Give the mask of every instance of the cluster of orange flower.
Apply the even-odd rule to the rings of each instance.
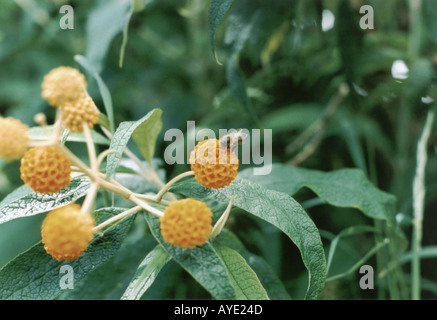
[[[40,146],[31,146],[28,126],[11,117],[0,117],[0,156],[10,161],[21,159],[21,179],[35,192],[45,194],[58,192],[69,185],[72,171],[72,161],[59,146],[59,140]],[[86,128],[91,129],[98,122],[99,111],[94,102],[87,92],[87,84],[85,76],[74,68],[61,66],[50,71],[44,78],[42,84],[42,96],[50,106],[58,108],[62,127],[72,132],[83,132]],[[41,233],[45,251],[58,260],[73,260],[79,258],[92,240],[97,229],[92,215],[77,204],[72,203],[63,207],[55,209],[48,213],[42,224]],[[212,230],[212,212],[204,202],[189,198],[176,200],[167,205],[160,219],[161,231],[164,240],[173,245],[185,248],[192,248],[206,242]],[[207,188],[221,188],[230,184],[238,174],[238,157],[228,148],[222,146],[217,139],[208,139],[197,144],[190,157],[191,169],[197,181]]]

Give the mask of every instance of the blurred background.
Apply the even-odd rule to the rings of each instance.
[[[0,115],[16,117],[30,126],[35,126],[33,116],[39,112],[46,113],[49,122],[53,121],[54,111],[41,97],[41,82],[47,72],[61,65],[74,66],[86,73],[74,59],[75,55],[84,55],[97,70],[110,91],[113,102],[116,126],[123,121],[137,120],[155,107],[163,110],[163,127],[155,155],[159,159],[168,144],[161,135],[169,128],[178,128],[185,132],[187,120],[195,120],[197,128],[267,128],[273,131],[273,161],[323,171],[349,167],[361,169],[375,186],[396,196],[399,220],[408,238],[411,233],[412,205],[412,186],[416,165],[416,147],[428,113],[437,98],[437,0],[392,0],[388,1],[340,0],[236,0],[211,37],[208,16],[210,0],[147,0],[143,9],[128,16],[129,0],[64,1],[60,0],[0,0]],[[237,213],[231,225],[249,249],[265,257],[292,293],[305,290],[296,279],[305,278],[298,253],[289,244],[289,240],[268,226]],[[422,261],[424,298],[437,299],[437,215],[437,135],[434,127],[430,139],[426,172],[426,195],[423,245],[429,247],[430,257]],[[302,189],[295,197],[308,211],[325,239],[352,225],[374,224],[356,210],[317,205],[311,192]],[[39,226],[43,217],[37,216],[0,224],[0,267],[26,248],[39,240]],[[353,274],[338,281],[329,282],[322,296],[327,299],[385,298],[384,290],[363,291],[357,286],[359,275]],[[349,239],[333,267],[333,273],[345,270],[367,251],[375,239],[363,235]],[[22,183],[19,177],[19,162],[0,161],[0,200]],[[59,8],[66,3],[74,8],[74,29],[61,29]],[[373,7],[373,29],[360,29],[360,9],[364,4]],[[87,74],[88,90],[101,111],[105,110],[98,86],[91,75]],[[193,291],[201,298],[203,291],[188,281],[187,288],[153,297],[183,297],[186,292]],[[168,178],[188,168],[183,165],[167,166],[163,165]],[[338,93],[346,84],[349,94]],[[401,267],[406,274],[410,271],[407,263]],[[301,153],[308,144],[312,152]],[[122,54],[123,40],[127,40]]]

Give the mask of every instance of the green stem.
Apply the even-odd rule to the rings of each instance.
[[[413,184],[413,211],[414,215],[413,224],[412,251],[412,279],[411,298],[414,300],[420,300],[420,279],[421,281],[420,273],[421,271],[420,260],[422,237],[422,230],[424,210],[425,186],[425,170],[427,159],[427,150],[426,150],[428,139],[430,135],[434,118],[434,111],[430,110],[428,113],[425,125],[417,147],[417,159],[416,172]]]
[[[164,186],[162,188],[156,196],[155,200],[156,202],[160,202],[165,193],[169,190],[172,185],[178,181],[186,177],[193,175],[195,173],[192,171],[188,171],[178,175],[171,180]]]
[[[409,55],[413,60],[419,56],[421,47],[422,29],[421,13],[422,9],[422,0],[409,0],[409,18],[410,22],[409,35],[408,42],[409,40],[408,47]]]

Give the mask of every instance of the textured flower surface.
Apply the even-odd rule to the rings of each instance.
[[[42,84],[42,96],[52,107],[61,107],[66,103],[70,103],[75,101],[81,97],[85,93],[87,85],[86,78],[81,72],[74,68],[66,66],[61,66],[51,70],[48,74],[45,75]]]
[[[190,155],[190,159],[191,169],[194,173],[195,178],[199,183],[208,188],[221,188],[228,185],[237,177],[238,173],[239,160],[235,153],[228,148],[221,146],[221,145],[218,139],[208,139],[198,143]]]
[[[21,178],[33,191],[45,194],[58,192],[70,184],[71,178],[71,162],[60,149],[54,146],[49,146],[45,147],[35,147],[30,149],[26,152],[21,160],[20,173],[21,171]]]
[[[175,246],[186,248],[192,248],[202,244],[207,241],[212,229],[212,212],[208,206],[203,202],[190,198],[179,200],[170,203],[165,209],[163,217],[160,218],[160,223],[161,233],[165,241]]]
[[[95,225],[95,221],[88,213],[81,211],[81,207],[77,204],[68,204],[70,205],[55,209],[48,213],[43,222],[41,230],[42,241],[46,252],[59,261],[68,260],[74,260],[80,257],[86,249],[93,238],[94,233],[93,229]]]
[[[68,129],[72,132],[83,132],[83,121],[91,129],[98,122],[99,116],[99,111],[96,106],[92,98],[84,94],[80,98],[73,102],[65,103],[62,109],[63,126]]]
[[[7,118],[0,117],[0,158],[4,158],[10,161],[15,160],[21,158],[27,149],[27,145],[29,140],[28,131],[29,130],[28,126],[22,123],[17,119],[10,117],[5,117]]]

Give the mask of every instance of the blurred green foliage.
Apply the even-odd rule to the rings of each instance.
[[[130,0],[79,1],[79,0],[0,1],[0,114],[13,116],[33,127],[33,114],[44,112],[52,122],[55,113],[40,96],[41,82],[48,70],[61,65],[80,66],[73,58],[78,54],[86,56],[100,73],[112,96],[116,126],[123,121],[138,120],[155,107],[163,110],[163,127],[154,156],[159,158],[166,147],[161,134],[170,128],[186,129],[186,120],[195,120],[197,128],[264,128],[273,130],[273,159],[279,163],[292,163],[303,147],[313,142],[316,148],[297,165],[326,172],[348,167],[361,169],[375,185],[397,197],[397,215],[407,235],[411,232],[412,205],[412,184],[416,163],[415,152],[426,114],[437,97],[436,79],[437,57],[437,2],[430,0],[394,0],[390,1],[362,0],[246,0],[224,1],[223,18],[217,20],[212,35],[208,13],[211,1],[147,0],[144,9],[131,13],[127,10]],[[289,240],[265,223],[238,213],[230,220],[230,228],[237,233],[248,248],[266,258],[293,295],[302,296],[306,283],[297,276],[302,272],[297,250],[289,246]],[[374,223],[354,209],[329,207],[316,202],[313,192],[303,189],[295,197],[304,206],[320,230],[326,243],[348,226]],[[0,267],[39,239],[40,216],[10,222],[0,226]],[[437,204],[437,136],[434,129],[430,139],[426,180],[426,199],[423,246],[437,244],[435,208]],[[178,288],[153,287],[144,298],[171,298],[204,297],[202,289],[175,264],[168,264],[163,271],[168,277],[185,279]],[[361,235],[345,239],[331,268],[334,275],[346,270],[368,251],[375,241],[373,236]],[[386,287],[370,292],[357,289],[359,274],[354,274],[328,284],[321,298],[387,298]],[[0,162],[0,199],[22,184],[17,173],[20,164]],[[437,298],[437,270],[434,256],[423,262],[424,298]],[[61,30],[59,7],[69,3],[74,9],[74,29]],[[367,3],[374,9],[374,29],[361,30],[359,8]],[[105,111],[96,81],[88,74],[89,90],[100,110]],[[340,100],[331,114],[326,115],[330,102],[334,101],[342,84],[348,84],[349,94]],[[394,77],[392,67],[398,59],[409,67],[408,78]],[[178,165],[164,168],[170,178],[187,167]],[[400,277],[408,282],[406,265]],[[314,130],[314,123],[323,125]],[[145,239],[144,247],[151,246]],[[416,10],[414,3],[422,4]]]

